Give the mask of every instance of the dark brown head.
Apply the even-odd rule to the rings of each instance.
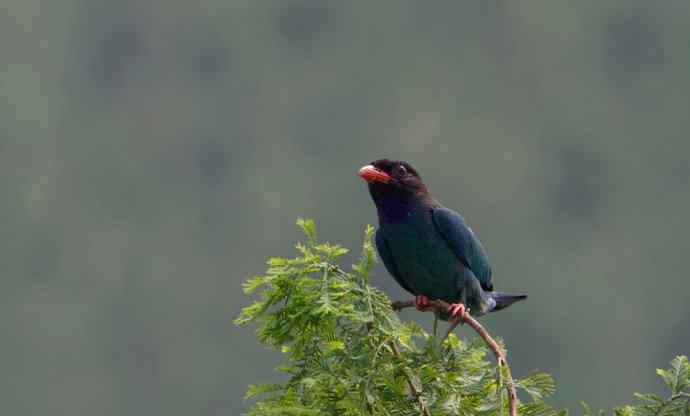
[[[433,199],[429,195],[428,191],[417,171],[408,162],[385,159],[379,159],[361,168],[358,173],[367,183],[372,197],[379,211],[379,216],[395,216],[402,211],[406,211],[412,207],[433,203]]]

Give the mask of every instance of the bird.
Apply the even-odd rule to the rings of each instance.
[[[450,321],[451,325],[446,336],[461,322],[468,311],[476,317],[504,309],[516,302],[527,298],[526,294],[512,294],[495,291],[487,252],[476,235],[459,213],[440,204],[431,194],[416,169],[407,162],[398,160],[380,159],[359,168],[358,175],[366,182],[377,211],[379,225],[375,233],[375,247],[387,271],[403,289],[415,296],[414,305],[420,310],[426,310],[430,299],[442,300],[449,304],[448,311],[435,312],[434,333],[438,319]]]

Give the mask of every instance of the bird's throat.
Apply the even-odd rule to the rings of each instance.
[[[377,211],[380,223],[398,223],[409,217],[428,210],[428,207],[420,201],[415,200],[405,201],[387,199],[376,202]]]

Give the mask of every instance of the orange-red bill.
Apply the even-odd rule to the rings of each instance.
[[[392,179],[388,174],[378,169],[372,165],[365,165],[358,171],[358,175],[363,178],[367,183],[376,182],[387,183],[391,181]]]

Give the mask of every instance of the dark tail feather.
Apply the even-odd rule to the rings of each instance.
[[[499,292],[489,292],[490,296],[495,300],[495,305],[492,311],[497,311],[506,308],[516,302],[527,298],[527,295],[523,294],[511,294]]]

